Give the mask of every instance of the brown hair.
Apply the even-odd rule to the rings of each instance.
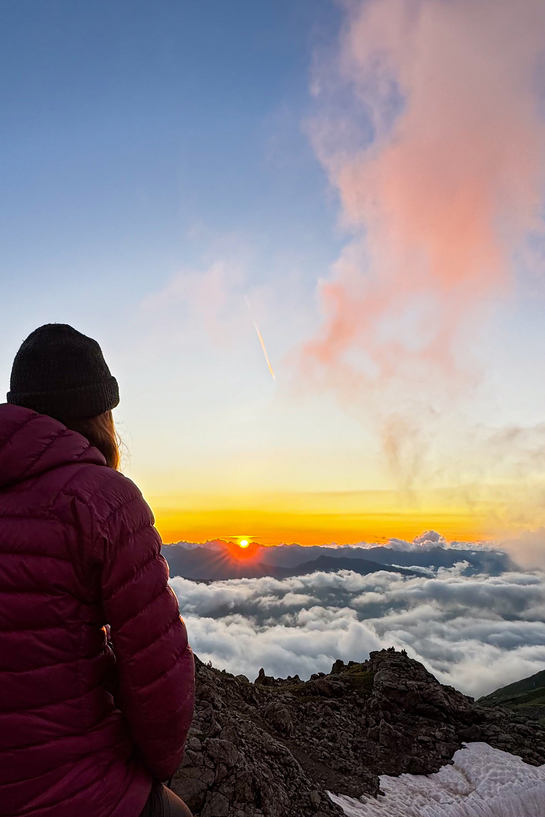
[[[120,465],[120,453],[121,441],[115,427],[111,410],[89,419],[77,420],[73,420],[66,423],[67,427],[79,433],[88,439],[91,445],[98,449],[105,457],[107,465],[113,469],[118,470]]]

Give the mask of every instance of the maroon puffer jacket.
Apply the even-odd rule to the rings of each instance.
[[[180,761],[193,710],[193,659],[175,596],[167,584],[168,570],[160,551],[161,544],[151,512],[134,483],[106,466],[103,456],[82,437],[51,418],[20,407],[2,404],[0,408],[0,816],[8,817],[137,817],[144,805],[154,776],[162,780],[172,776]],[[113,650],[108,646],[104,627],[110,624]]]

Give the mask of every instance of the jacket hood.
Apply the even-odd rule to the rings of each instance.
[[[0,488],[22,481],[63,465],[75,463],[91,463],[106,466],[105,458],[96,448],[92,447],[87,439],[78,433],[66,428],[62,423],[46,415],[39,414],[32,410],[11,404],[0,404]]]

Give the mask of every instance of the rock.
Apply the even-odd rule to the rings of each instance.
[[[200,813],[203,806],[206,794],[208,790],[208,786],[205,781],[193,778],[183,777],[177,774],[173,780],[171,786],[174,792],[180,796],[185,802],[192,812]]]
[[[217,762],[219,763],[223,762],[227,766],[231,767],[236,764],[238,756],[238,752],[235,746],[228,741],[219,739],[210,739],[207,742],[205,747],[207,754]]]
[[[270,701],[265,707],[263,711],[263,717],[275,730],[281,734],[290,735],[293,729],[293,725],[289,709],[284,705],[278,701]]]
[[[274,686],[277,684],[276,679],[270,676],[266,676],[263,668],[261,668],[256,679],[254,683],[257,685],[270,686]]]
[[[474,724],[464,729],[460,730],[459,735],[460,739],[465,742],[475,742],[481,740],[481,730],[478,725]]]
[[[197,817],[342,817],[342,810],[327,797],[327,790],[355,797],[379,794],[379,774],[430,774],[449,761],[464,741],[483,740],[536,765],[545,763],[545,728],[502,707],[483,706],[450,687],[441,685],[421,664],[394,650],[372,652],[368,661],[362,663],[335,661],[330,674],[316,673],[313,680],[302,681],[297,677],[276,680],[261,670],[255,683],[208,666],[196,659],[196,704],[194,722],[189,734],[185,756],[172,785]]]
[[[213,784],[215,776],[215,770],[203,766],[199,767],[183,767],[182,765],[179,769],[175,777],[176,780],[180,780],[180,785],[183,785],[181,781],[192,780],[198,780],[206,789]]]
[[[187,739],[186,749],[191,750],[197,752],[201,751],[201,742],[197,737],[191,736]]]
[[[333,697],[332,687],[328,680],[324,678],[319,678],[315,680],[314,689],[317,694],[327,697]]]
[[[222,794],[217,792],[208,797],[202,812],[202,817],[226,817],[229,813],[229,800]]]

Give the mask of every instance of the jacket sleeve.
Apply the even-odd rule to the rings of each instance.
[[[161,539],[154,525],[153,513],[132,481],[121,478],[122,503],[112,510],[102,526],[104,547],[102,566],[102,591],[104,616],[111,629],[111,637],[116,657],[121,710],[127,721],[134,741],[144,762],[157,779],[165,780],[173,775],[181,762],[185,740],[192,719],[194,700],[194,662],[176,597],[168,584],[168,567],[160,552]]]

